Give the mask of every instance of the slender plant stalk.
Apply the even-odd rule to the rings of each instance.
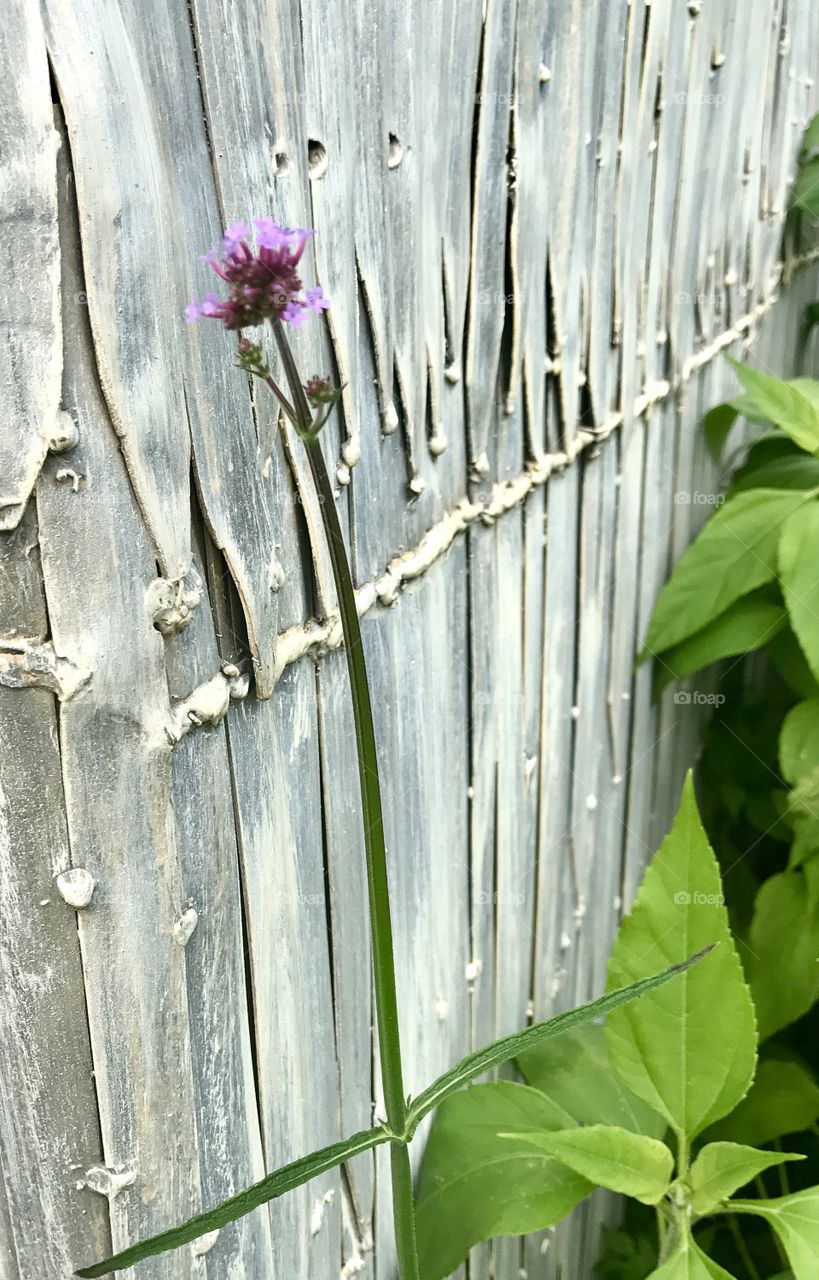
[[[377,752],[367,672],[353,583],[333,491],[317,434],[324,419],[314,422],[289,343],[280,322],[272,323],[294,404],[296,429],[303,440],[320,503],[338,599],[351,691],[356,739],[367,873],[375,1000],[381,1072],[388,1128],[392,1134],[391,1170],[396,1248],[401,1280],[420,1280],[416,1245],[412,1178],[408,1149],[407,1108],[402,1069],[387,862]],[[284,399],[273,387],[280,402]]]

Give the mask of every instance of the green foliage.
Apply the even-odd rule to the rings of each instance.
[[[730,359],[733,367],[745,390],[749,414],[771,423],[788,436],[805,452],[813,454],[819,451],[819,399],[814,384],[808,379],[783,380]]]
[[[407,1137],[411,1137],[422,1119],[450,1095],[496,1066],[502,1065],[540,1043],[550,1040],[606,1015],[638,998],[642,998],[679,975],[685,975],[689,968],[704,955],[710,944],[706,943],[699,951],[671,964],[660,972],[642,975],[634,982],[610,991],[596,1000],[495,1042],[467,1056],[414,1099],[408,1109]]]
[[[699,632],[743,596],[777,577],[780,525],[809,499],[806,493],[767,488],[738,494],[716,511],[676,566],[670,580],[663,589],[657,603],[640,660],[661,654]]]
[[[754,1010],[728,924],[718,866],[701,823],[689,777],[673,827],[647,871],[630,915],[623,919],[609,965],[610,985],[639,979],[661,959],[669,962],[710,941],[719,944],[676,982],[652,989],[638,1001],[611,1011],[604,1028],[588,1023],[522,1054],[517,1063],[529,1084],[502,1083],[479,1085],[448,1097],[436,1115],[423,1167],[417,1217],[423,1280],[442,1280],[461,1264],[472,1245],[493,1235],[539,1230],[554,1224],[594,1186],[605,1187],[655,1208],[659,1230],[659,1259],[645,1234],[610,1233],[598,1274],[606,1280],[731,1280],[731,1275],[704,1245],[719,1235],[701,1230],[701,1224],[768,1200],[734,1202],[733,1195],[770,1169],[805,1158],[800,1151],[761,1150],[759,1145],[809,1121],[819,1105],[819,1090],[799,1064],[765,1060],[755,1088],[756,1038]],[[801,1192],[764,1211],[794,1234]],[[792,1244],[789,1253],[796,1280],[801,1280]],[[674,1132],[673,1146],[661,1140],[669,1125]],[[692,1162],[691,1146],[707,1128]]]
[[[767,879],[758,892],[749,938],[748,972],[759,1022],[760,1038],[764,1040],[806,1013],[819,997],[819,903],[811,900],[804,869],[782,872]]]
[[[137,1262],[179,1247],[203,1235],[221,1228],[273,1199],[277,1198],[358,1154],[387,1141],[387,1134],[382,1129],[361,1132],[344,1141],[315,1152],[278,1170],[234,1197],[178,1226],[131,1247],[100,1263],[78,1270],[75,1275],[90,1280],[133,1265]]]
[[[735,1280],[724,1269],[706,1256],[696,1244],[690,1234],[686,1233],[669,1260],[650,1275],[649,1280]]]
[[[645,1233],[635,1229],[627,1230],[614,1230],[604,1227],[602,1252],[595,1269],[596,1280],[646,1280],[650,1273],[656,1269],[657,1249]]]
[[[731,920],[757,1012],[760,1038],[770,1045],[748,1097],[701,1136],[710,1142],[697,1159],[714,1159],[716,1143],[755,1149],[816,1125],[819,1093],[813,1074],[799,1061],[787,1060],[788,1046],[801,1047],[796,1031],[819,1006],[819,600],[819,382],[802,378],[783,381],[756,370],[735,366],[744,394],[711,412],[703,425],[710,450],[718,457],[738,415],[770,425],[746,451],[724,502],[680,561],[659,599],[645,645],[659,657],[654,674],[655,690],[729,657],[734,659],[718,686],[724,702],[706,744],[701,775],[708,827],[713,835],[724,872]],[[725,1245],[731,1236],[717,1225],[712,1233],[698,1232],[698,1242],[713,1241],[723,1265],[733,1257],[743,1278],[752,1274],[741,1254]],[[819,1274],[815,1240],[808,1245],[788,1245],[795,1280],[803,1280],[798,1248],[813,1249],[811,1275]],[[703,623],[721,595],[721,580],[730,579],[734,602]],[[793,1215],[814,1202],[815,1191],[804,1191],[785,1215],[793,1237]],[[806,143],[805,158],[816,164],[819,116]],[[761,561],[753,568],[731,542],[732,533]],[[769,1255],[748,1226],[750,1256]],[[819,1161],[812,1153],[808,1182],[819,1181]],[[707,1204],[692,1186],[695,1210],[703,1211]],[[761,1277],[775,1270],[769,1261],[756,1269]],[[759,1159],[779,1161],[779,1153],[766,1152]],[[789,1175],[782,1169],[779,1177],[787,1190]],[[804,1135],[791,1148],[800,1151]]]
[[[664,1143],[615,1126],[591,1125],[551,1133],[505,1134],[500,1136],[526,1141],[544,1151],[593,1184],[634,1198],[645,1204],[655,1205],[664,1197],[670,1184],[674,1165],[672,1153]]]
[[[819,627],[816,622],[819,617],[819,576],[817,572],[817,549],[819,545],[819,504],[813,502],[796,509],[786,519],[782,528],[779,550],[779,575],[792,626],[801,646],[813,676],[819,681]]]
[[[715,1142],[706,1145],[700,1151],[691,1168],[688,1180],[692,1192],[691,1203],[694,1213],[705,1215],[713,1210],[766,1169],[790,1160],[803,1160],[804,1156],[798,1153],[767,1152],[751,1147],[729,1142]]]
[[[781,598],[767,586],[740,598],[715,620],[687,639],[665,651],[660,662],[655,665],[654,684],[655,693],[659,693],[669,682],[681,679],[724,658],[757,650],[769,642],[787,624],[788,616]]]
[[[606,1030],[609,1053],[615,1071],[630,1089],[666,1118],[682,1141],[690,1141],[703,1129],[732,1110],[747,1092],[754,1074],[756,1039],[753,1007],[732,938],[723,901],[719,869],[701,823],[689,777],[675,823],[645,875],[631,914],[623,920],[609,964],[609,985],[640,979],[659,955],[673,963],[690,943],[693,951],[709,941],[720,944],[695,970],[687,972],[669,995],[653,992],[634,1010],[619,1010],[609,1019]]]
[[[661,1138],[667,1129],[667,1123],[659,1114],[627,1088],[612,1070],[603,1026],[592,1022],[571,1031],[560,1038],[547,1041],[517,1058],[516,1064],[527,1083],[537,1089],[558,1107],[567,1118],[564,1124],[614,1125],[648,1137]]]
[[[450,1096],[438,1111],[425,1154],[416,1217],[422,1280],[441,1280],[458,1266],[473,1244],[499,1234],[516,1234],[540,1229],[557,1223],[593,1189],[592,1183],[568,1169],[545,1152],[538,1151],[523,1137],[500,1137],[511,1132],[521,1135],[558,1130],[565,1122],[563,1113],[537,1091],[522,1085],[501,1083],[476,1086]]]
[[[763,1145],[813,1126],[819,1118],[819,1088],[810,1073],[798,1062],[763,1057],[759,1064],[754,1082],[747,1096],[731,1114],[709,1130],[704,1136],[710,1141],[716,1141]]]
[[[777,1199],[736,1202],[736,1208],[741,1212],[758,1215],[766,1219],[780,1240],[789,1261],[795,1280],[815,1280],[819,1255],[819,1187],[813,1187],[804,1191]]]

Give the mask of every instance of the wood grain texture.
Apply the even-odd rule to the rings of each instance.
[[[0,1165],[4,1173],[0,1225],[0,1262],[9,1280],[64,1277],[89,1247],[105,1251],[110,1241],[106,1209],[82,1184],[83,1170],[100,1162],[100,1141],[75,913],[61,898],[54,878],[70,866],[54,696],[44,690],[0,689],[0,876],[3,926],[0,936],[0,964],[4,977],[4,996],[0,1013],[0,1074],[3,1084],[0,1112]],[[37,527],[34,503],[30,502],[16,531],[0,539],[0,634],[45,635],[48,623],[36,549]]]
[[[7,216],[0,226],[7,284],[0,454],[0,627],[6,899],[14,925],[0,943],[12,982],[0,1068],[13,1079],[0,1111],[0,1269],[12,1280],[51,1276],[214,1202],[284,1161],[367,1125],[380,1103],[349,692],[319,507],[299,441],[280,430],[272,398],[234,369],[232,339],[213,324],[183,326],[183,304],[212,285],[199,258],[232,220],[264,216],[315,228],[303,272],[332,294],[332,311],[293,338],[303,374],[328,373],[346,386],[323,440],[360,597],[382,761],[407,1086],[414,1094],[467,1049],[600,992],[611,936],[673,811],[683,772],[699,749],[699,708],[651,695],[651,671],[632,665],[661,583],[710,508],[678,496],[716,492],[719,480],[699,433],[702,411],[735,388],[722,350],[788,374],[802,309],[817,293],[817,269],[793,266],[814,244],[804,228],[781,235],[800,131],[817,103],[819,15],[808,0],[704,1],[495,0],[467,6],[303,0],[45,0],[40,11],[14,0],[0,37]],[[384,1155],[367,1154],[191,1249],[142,1265],[151,1280],[395,1277]],[[587,1279],[611,1204],[601,1197],[555,1231],[477,1247],[457,1278]],[[46,49],[67,123],[77,187],[56,172]],[[50,880],[70,865],[95,876],[93,899],[75,915]],[[164,636],[154,627],[157,591],[185,603]]]
[[[88,870],[97,884],[91,904],[78,917],[102,1140],[102,1161],[79,1172],[76,1179],[109,1198],[113,1246],[119,1248],[201,1207],[184,951],[176,942],[173,931],[184,904],[172,794],[171,750],[165,730],[170,710],[162,641],[146,607],[146,592],[156,574],[156,564],[97,383],[85,310],[71,301],[83,289],[68,167],[61,174],[61,232],[64,249],[64,403],[82,428],[71,463],[84,480],[76,490],[57,481],[57,464],[49,460],[38,484],[40,542],[51,631],[59,653],[84,656],[93,673],[90,683],[60,707],[60,744],[69,840],[73,863]],[[148,1277],[176,1280],[195,1275],[199,1264],[189,1249],[154,1259],[143,1267]],[[80,1262],[99,1252],[86,1236]]]
[[[6,10],[0,36],[0,132],[3,138],[2,171],[2,232],[0,239],[4,300],[0,334],[0,412],[4,426],[0,436],[0,530],[14,528],[19,521],[47,451],[57,437],[62,357],[60,327],[60,270],[57,219],[56,153],[58,142],[53,123],[44,34],[38,7],[23,0],[12,0]]]

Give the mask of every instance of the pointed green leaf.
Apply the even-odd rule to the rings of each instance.
[[[609,965],[609,985],[635,979],[663,958],[672,960],[708,942],[719,942],[717,949],[672,987],[650,993],[639,1004],[612,1013],[605,1030],[612,1064],[625,1085],[667,1118],[672,1127],[691,1138],[735,1107],[748,1090],[754,1073],[756,1044],[754,1012],[733,942],[723,901],[718,866],[701,823],[689,774],[673,828],[647,870],[632,912],[622,922]]]
[[[647,1280],[736,1280],[730,1274],[702,1252],[690,1236],[686,1236],[681,1242],[677,1252],[649,1276]]]
[[[673,647],[700,631],[740,598],[777,577],[780,527],[788,517],[808,500],[805,493],[771,489],[760,489],[734,496],[713,515],[676,565],[657,602],[640,661]]]
[[[746,966],[758,1019],[760,1040],[766,1039],[777,1031],[795,1021],[810,1009],[819,995],[819,905],[813,901],[805,878],[804,868],[780,873],[767,879],[757,894],[749,937]]]
[[[810,1073],[799,1063],[768,1058],[760,1061],[754,1082],[747,1096],[731,1114],[707,1131],[706,1137],[711,1140],[745,1143],[767,1144],[786,1135],[797,1133],[814,1124],[819,1117],[819,1088]]]
[[[794,1280],[816,1280],[819,1257],[819,1187],[814,1187],[776,1200],[734,1201],[733,1206],[737,1211],[757,1215],[766,1219],[777,1235],[784,1248],[794,1276]]]
[[[782,588],[792,627],[798,639],[814,678],[819,679],[819,546],[819,503],[812,501],[793,511],[787,518],[782,529],[779,550],[779,569]]]
[[[441,1280],[458,1267],[474,1244],[496,1235],[525,1233],[556,1224],[594,1188],[590,1183],[527,1142],[501,1138],[499,1133],[541,1131],[553,1125],[556,1109],[534,1089],[506,1082],[475,1086],[450,1096],[437,1112],[425,1153],[416,1212],[416,1225],[421,1273],[425,1280]]]
[[[812,454],[819,450],[819,396],[814,389],[815,385],[808,379],[783,380],[728,358],[743,385],[744,389],[757,411],[787,434],[806,452]]]
[[[766,1169],[791,1160],[803,1160],[805,1155],[778,1152],[762,1151],[752,1147],[729,1142],[714,1142],[703,1147],[696,1158],[689,1173],[688,1179],[692,1194],[691,1205],[696,1215],[707,1214]]]
[[[661,1138],[668,1127],[665,1119],[624,1086],[612,1070],[602,1025],[590,1023],[544,1043],[517,1058],[517,1067],[528,1083],[561,1108],[575,1124],[595,1124],[614,1125],[655,1138]]]
[[[177,1248],[208,1233],[219,1229],[264,1204],[309,1181],[322,1173],[343,1163],[360,1153],[389,1140],[385,1131],[377,1129],[361,1132],[346,1140],[324,1148],[281,1168],[232,1198],[174,1228],[132,1246],[102,1262],[77,1270],[76,1275],[90,1280],[133,1265],[143,1259]]]
[[[819,698],[805,700],[795,705],[787,714],[781,728],[779,742],[779,753],[780,767],[784,778],[792,785],[796,785],[802,777],[819,767]],[[816,554],[819,558],[819,546]]]
[[[787,622],[787,613],[781,601],[771,598],[770,588],[764,587],[738,600],[699,632],[664,652],[655,665],[655,692],[659,693],[670,681],[683,678],[724,658],[755,651],[768,643]]]
[[[603,1017],[677,978],[704,958],[711,946],[706,942],[701,949],[658,973],[640,977],[637,981],[615,990],[585,1005],[558,1015],[551,1019],[499,1040],[465,1058],[431,1085],[412,1101],[408,1116],[408,1135],[412,1135],[423,1117],[438,1106],[446,1097],[494,1067],[515,1058],[544,1040],[561,1035],[572,1028]]]
[[[738,409],[729,401],[716,406],[706,413],[703,422],[703,427],[709,451],[715,462],[719,462],[727,439],[739,415]]]
[[[664,1143],[616,1126],[593,1125],[552,1132],[512,1133],[505,1135],[518,1141],[527,1141],[553,1157],[590,1182],[620,1194],[627,1195],[649,1205],[655,1205],[663,1198],[671,1182],[674,1164],[672,1153]]]

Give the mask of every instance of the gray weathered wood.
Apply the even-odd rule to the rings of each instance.
[[[357,584],[382,758],[407,1086],[414,1093],[468,1048],[601,990],[611,936],[668,821],[701,736],[700,708],[652,696],[650,668],[632,669],[660,585],[710,507],[673,496],[719,489],[698,427],[703,411],[736,387],[722,351],[791,373],[801,309],[819,292],[810,231],[781,235],[799,136],[817,101],[819,14],[809,0],[615,1],[490,0],[486,5],[199,0],[44,0],[41,10],[14,0],[1,34],[6,358],[0,450],[0,731],[9,846],[3,883],[14,924],[0,942],[9,973],[40,975],[34,992],[19,978],[4,1012],[3,1078],[13,1079],[0,1108],[0,1265],[12,1280],[51,1274],[168,1224],[316,1145],[366,1125],[380,1104],[349,691],[320,509],[298,439],[281,432],[271,396],[232,367],[234,339],[209,322],[184,327],[182,307],[214,284],[198,255],[218,243],[223,224],[263,216],[317,229],[303,259],[304,282],[326,287],[333,309],[293,337],[303,374],[328,373],[347,385],[323,439]],[[395,1277],[384,1152],[324,1178],[191,1250],[143,1265],[152,1278]],[[474,1249],[469,1278],[586,1279],[612,1204],[601,1198],[556,1231]],[[70,867],[97,880],[90,904],[73,909],[40,881]],[[71,139],[56,179],[47,54]]]

